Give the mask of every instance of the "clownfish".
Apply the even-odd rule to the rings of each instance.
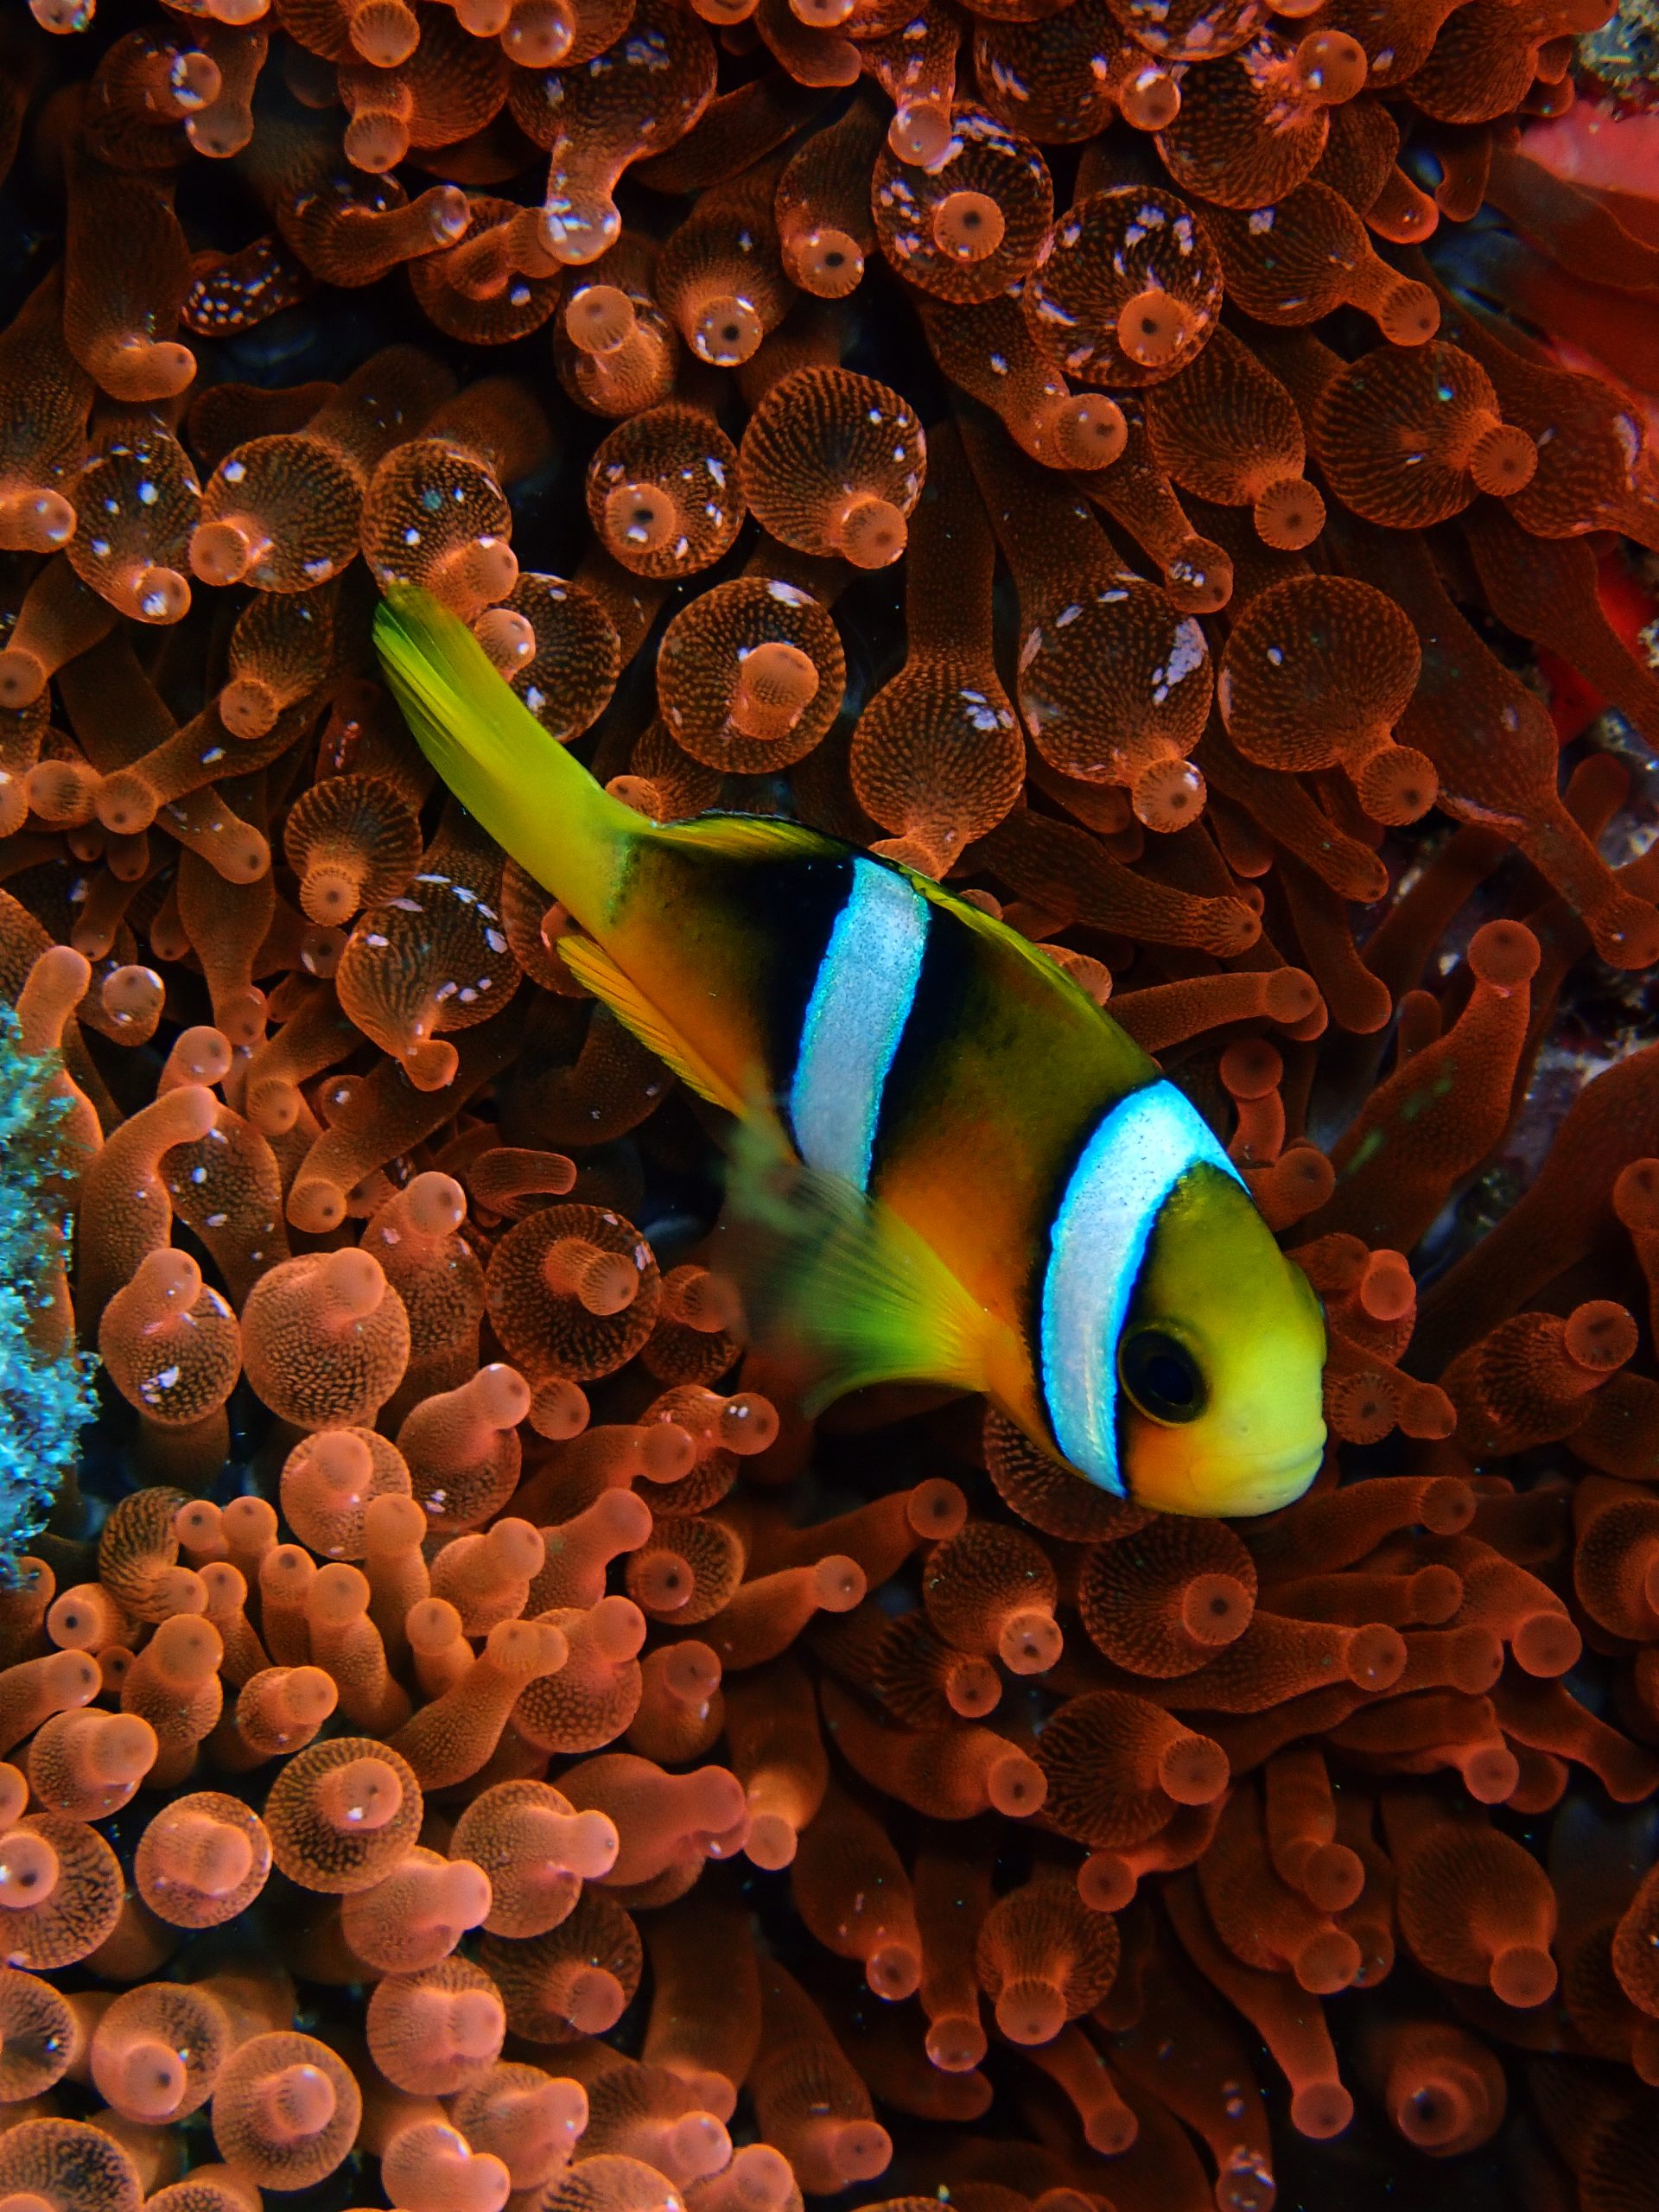
[[[736,1117],[729,1205],[763,1227],[772,1319],[816,1365],[816,1405],[871,1382],[924,1382],[983,1393],[1039,1446],[1090,1483],[1144,1507],[1185,1515],[1251,1516],[1281,1508],[1306,1491],[1322,1461],[1323,1314],[1306,1276],[1282,1255],[1231,1161],[1193,1105],[1063,969],[1012,929],[933,881],[789,820],[725,814],[658,825],[613,797],[529,714],[462,623],[423,593],[400,587],[378,608],[374,635],[390,685],[423,752],[456,798],[580,925],[558,947],[576,977],[694,1090]]]

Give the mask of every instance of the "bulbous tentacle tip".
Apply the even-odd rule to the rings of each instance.
[[[646,482],[620,484],[606,495],[604,508],[605,531],[618,552],[653,553],[667,546],[680,529],[679,512],[671,494],[662,486]]]
[[[1084,393],[1064,404],[1054,421],[1052,435],[1056,455],[1065,467],[1091,472],[1110,466],[1123,453],[1128,439],[1128,428],[1122,409],[1104,393]]]
[[[1006,233],[1006,219],[995,200],[984,192],[965,189],[946,194],[935,206],[931,220],[933,239],[939,251],[956,261],[972,264],[985,260],[997,251]]]
[[[1247,1627],[1254,1600],[1249,1589],[1235,1577],[1225,1573],[1208,1573],[1195,1576],[1183,1589],[1180,1604],[1183,1626],[1196,1643],[1219,1649],[1233,1641]]]
[[[256,531],[242,523],[228,518],[200,524],[192,534],[189,545],[189,564],[199,582],[222,588],[240,582],[249,575],[264,548]]]
[[[848,500],[833,521],[830,535],[836,549],[856,568],[871,569],[890,566],[904,552],[908,530],[903,512],[892,502],[868,493]]]
[[[448,1088],[454,1080],[460,1064],[457,1048],[446,1039],[416,1039],[406,1045],[399,1058],[412,1085],[422,1091],[438,1091]]]
[[[638,316],[634,301],[626,290],[608,283],[593,283],[582,285],[567,299],[563,318],[564,328],[572,343],[582,352],[600,355],[616,352],[637,327]]]
[[[1659,963],[1659,913],[1648,900],[1617,892],[1605,906],[1588,918],[1598,951],[1609,964],[1622,970],[1638,971]]]
[[[976,2012],[973,2016],[943,2014],[931,2020],[925,2043],[930,2061],[944,2072],[966,2073],[981,2064],[989,2045]]]
[[[1179,297],[1160,289],[1149,289],[1132,296],[1119,310],[1115,325],[1117,342],[1129,359],[1147,369],[1161,369],[1171,364],[1189,343],[1196,326],[1192,312]]]
[[[409,151],[408,125],[397,116],[368,111],[353,115],[341,137],[347,160],[355,168],[369,175],[382,175],[392,170]]]
[[[1233,560],[1222,547],[1209,540],[1190,536],[1172,550],[1165,571],[1165,587],[1173,606],[1181,612],[1201,614],[1217,613],[1231,601],[1234,586]]]
[[[614,206],[604,200],[581,208],[568,203],[544,207],[541,222],[545,247],[554,260],[569,266],[587,266],[596,261],[615,244],[622,230],[621,219]]]
[[[1357,1685],[1374,1689],[1384,1688],[1399,1679],[1404,1669],[1408,1655],[1404,1641],[1398,1632],[1385,1624],[1370,1624],[1357,1631],[1347,1653],[1349,1678]]]
[[[945,159],[952,143],[952,123],[948,107],[938,102],[922,100],[899,105],[889,126],[887,143],[895,160],[925,169],[934,169]]]
[[[821,1609],[834,1613],[849,1611],[863,1599],[868,1585],[864,1572],[857,1561],[843,1555],[831,1554],[818,1561],[813,1574],[814,1597]]]
[[[798,647],[783,640],[766,640],[741,654],[738,680],[730,713],[731,721],[746,735],[763,740],[772,735],[787,734],[816,696],[822,683],[817,663]]]
[[[67,497],[55,491],[42,488],[0,495],[0,545],[10,550],[49,554],[67,545],[75,536],[78,520],[76,511]]]
[[[861,283],[865,270],[865,255],[855,237],[834,225],[818,225],[784,242],[783,252],[785,268],[792,282],[801,289],[818,298],[834,300],[849,296]]]
[[[1195,822],[1203,811],[1208,790],[1202,772],[1193,762],[1174,755],[1151,762],[1137,773],[1130,787],[1131,804],[1136,817],[1149,830],[1169,836]]]
[[[1524,924],[1500,921],[1483,925],[1470,943],[1468,962],[1480,981],[1496,989],[1512,990],[1530,980],[1538,971],[1542,952],[1537,937]]]
[[[1615,1212],[1624,1226],[1635,1232],[1644,1232],[1659,1228],[1659,1159],[1643,1158],[1630,1161],[1622,1167],[1612,1185],[1612,1202]]]
[[[502,44],[510,59],[521,67],[531,68],[556,68],[562,65],[575,43],[575,22],[569,10],[563,6],[549,5],[521,15],[518,10],[502,34]]]
[[[29,0],[30,14],[42,29],[57,35],[72,35],[88,29],[92,24],[97,0]]]
[[[1180,86],[1176,77],[1160,65],[1147,61],[1140,63],[1127,75],[1117,93],[1123,121],[1132,128],[1149,134],[1168,130],[1179,114],[1181,101]]]
[[[421,39],[419,21],[404,0],[363,0],[351,10],[348,34],[351,44],[361,59],[376,68],[393,69],[410,59]]]
[[[1051,1613],[1033,1608],[1012,1613],[998,1635],[998,1655],[1013,1674],[1034,1675],[1048,1672],[1061,1656],[1063,1633]]]
[[[1047,1780],[1041,1767],[1020,1751],[1012,1751],[997,1758],[988,1772],[988,1794],[993,1808],[1010,1818],[1023,1819],[1040,1810],[1047,1793]]]
[[[1357,39],[1345,32],[1326,29],[1308,33],[1295,48],[1295,68],[1308,95],[1323,105],[1339,105],[1355,98],[1365,85],[1370,67],[1364,49]]]
[[[493,606],[476,617],[473,624],[474,632],[494,667],[507,677],[533,661],[538,649],[534,628],[527,618],[518,611]]]
[[[99,379],[118,398],[139,404],[168,401],[184,391],[195,378],[198,365],[194,353],[181,342],[154,340],[136,334],[108,340],[96,353]]]
[[[1351,1986],[1360,1969],[1361,1955],[1357,1944],[1345,1932],[1337,1929],[1317,1934],[1298,1954],[1294,1966],[1298,1986],[1315,1995],[1330,1995]]]
[[[1518,425],[1499,423],[1481,435],[1469,455],[1469,468],[1478,488],[1497,497],[1512,498],[1526,488],[1535,474],[1538,463],[1537,448],[1532,437]]]
[[[1491,1962],[1490,1979],[1493,1993],[1503,2003],[1519,2009],[1529,2009],[1547,2000],[1554,1990],[1559,1977],[1555,1962],[1548,1950],[1519,1944],[1497,1953]]]
[[[998,2029],[1010,2043],[1025,2045],[1051,2044],[1065,2023],[1066,2014],[1063,1992],[1052,1983],[1033,1980],[1007,1984],[996,2000],[995,2013]]]
[[[696,316],[691,328],[690,343],[699,358],[715,367],[734,368],[750,359],[759,351],[766,329],[752,304],[739,296],[726,296],[710,299]]]
[[[1579,1365],[1592,1372],[1610,1372],[1626,1363],[1636,1353],[1637,1337],[1634,1318],[1624,1306],[1611,1300],[1590,1300],[1576,1307],[1567,1318],[1562,1343],[1568,1357]]]
[[[1567,1673],[1583,1654],[1583,1638],[1576,1625],[1566,1613],[1546,1611],[1534,1613],[1518,1622],[1510,1638],[1510,1648],[1516,1663],[1527,1673],[1539,1678],[1553,1679]]]
[[[1268,486],[1256,499],[1252,514],[1255,529],[1263,543],[1281,551],[1298,551],[1313,543],[1325,528],[1325,511],[1324,500],[1316,488],[1300,476],[1283,479]]]
[[[8,712],[19,712],[32,704],[44,692],[48,671],[35,654],[15,645],[0,651],[0,708]]]
[[[1421,819],[1433,805],[1439,794],[1439,776],[1432,762],[1418,749],[1389,741],[1368,756],[1355,778],[1356,792],[1365,812],[1376,822],[1397,827]]]
[[[1408,280],[1391,289],[1376,311],[1379,327],[1391,344],[1412,347],[1427,343],[1437,336],[1440,323],[1440,304],[1429,287]]]
[[[1299,2133],[1314,2140],[1327,2140],[1342,2133],[1352,2119],[1354,2109],[1353,2097],[1341,2083],[1333,2080],[1308,2082],[1300,2085],[1294,2091],[1291,2102],[1291,2119]]]

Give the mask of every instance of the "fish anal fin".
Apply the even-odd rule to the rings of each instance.
[[[999,1327],[921,1236],[882,1201],[868,1198],[843,1179],[808,1168],[758,1119],[741,1123],[734,1144],[728,1195],[736,1268],[751,1327],[804,1377],[801,1402],[810,1415],[847,1392],[880,1382],[927,1382],[965,1390],[985,1390],[1000,1363]]]
[[[568,935],[559,939],[559,952],[571,973],[609,1009],[623,1025],[692,1090],[715,1105],[735,1115],[744,1112],[744,1102],[720,1075],[710,1068],[594,940]]]

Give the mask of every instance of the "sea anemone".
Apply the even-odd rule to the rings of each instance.
[[[1659,1052],[1643,991],[1659,953],[1653,420],[1659,244],[1643,15],[1583,0],[34,0],[0,23],[0,2201],[39,2212],[251,2212],[266,2190],[329,2212],[788,2212],[806,2196],[971,2212],[1162,2212],[1462,2201],[1618,2212],[1650,2202],[1659,1942]],[[1092,1489],[974,1400],[869,1391],[809,1420],[726,1274],[709,1117],[566,963],[572,918],[438,786],[382,685],[369,634],[378,592],[418,583],[463,620],[531,715],[642,814],[793,817],[944,881],[1041,947],[1160,1061],[1213,1128],[1325,1311],[1327,1455],[1308,1497],[1259,1521],[1176,1520]]]

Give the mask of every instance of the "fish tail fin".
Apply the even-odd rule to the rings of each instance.
[[[807,1167],[785,1145],[774,1116],[752,1113],[738,1124],[731,1141],[727,1211],[731,1264],[755,1338],[799,1377],[803,1408],[810,1415],[848,1391],[884,1382],[930,1382],[971,1391],[987,1389],[997,1364],[999,1326],[921,1237],[880,1200],[868,1198],[843,1179]]]
[[[648,827],[639,816],[604,791],[583,766],[536,720],[495,669],[467,626],[421,588],[396,584],[378,607],[373,622],[374,641],[391,690],[424,755],[448,788],[487,833],[590,930],[602,919],[627,852]]]

